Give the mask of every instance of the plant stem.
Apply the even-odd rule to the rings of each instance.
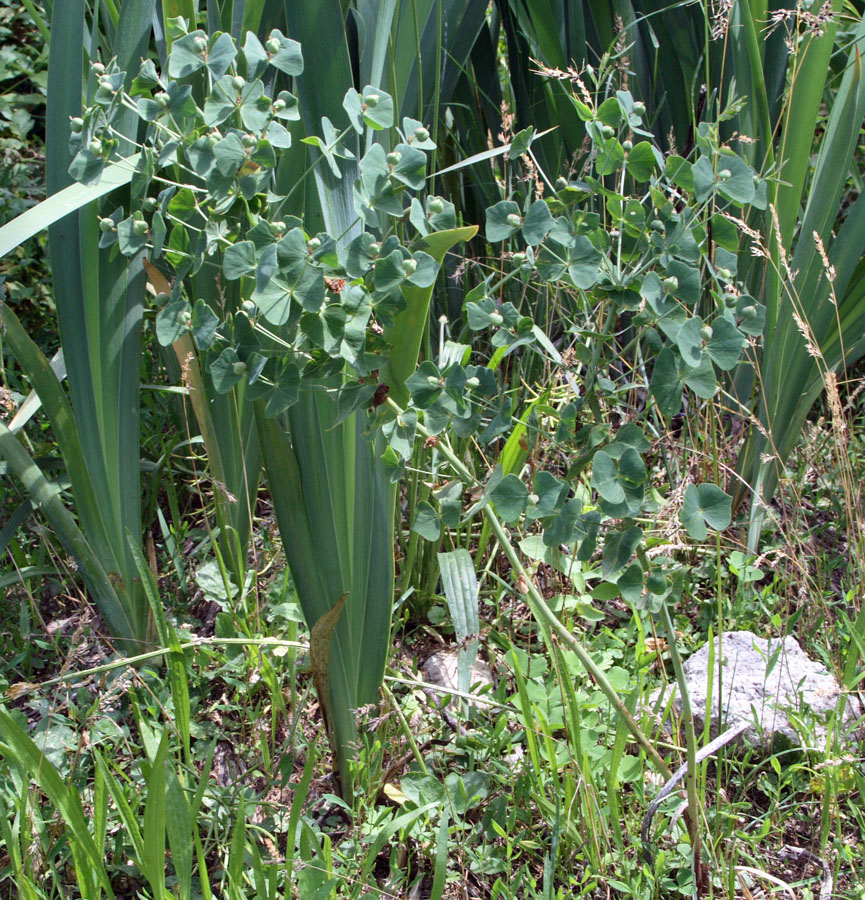
[[[500,546],[511,564],[515,580],[522,579],[528,586],[526,599],[541,630],[544,640],[553,652],[553,635],[573,652],[626,725],[657,771],[667,778],[672,777],[672,772],[629,711],[604,673],[578,640],[573,636],[552,611],[537,589],[522,563],[507,533],[490,505],[483,506],[483,512]],[[477,480],[452,450],[446,438],[440,437],[437,448],[451,464],[463,480],[472,485],[477,484]],[[432,436],[420,422],[417,426],[417,433],[424,438]],[[389,398],[388,403],[397,414],[401,415],[404,411]]]

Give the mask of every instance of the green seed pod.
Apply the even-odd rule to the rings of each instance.
[[[153,97],[154,101],[160,108],[164,109],[168,107],[170,100],[168,94],[164,92],[159,92]]]
[[[608,125],[603,125],[601,128],[602,135],[606,138],[610,138],[614,136],[615,132],[614,128]]]
[[[742,318],[749,321],[752,321],[757,318],[757,310],[755,306],[751,305],[746,305],[748,306],[743,307],[741,312],[742,314]]]
[[[625,140],[622,145],[625,152],[630,152],[633,148],[633,143],[629,140]]]
[[[307,243],[308,250],[313,253],[318,250],[321,246],[321,242],[319,238],[313,236]]]
[[[465,386],[470,389],[474,389],[480,386],[480,380],[476,376],[472,376],[465,381]]]
[[[72,133],[77,134],[82,132],[84,123],[82,117],[70,117],[70,129]]]
[[[719,180],[724,181],[728,180],[732,174],[730,170],[725,168],[718,172],[718,176]]]
[[[199,36],[195,38],[193,43],[196,50],[199,54],[203,54],[207,50],[208,44],[206,38],[202,36]]]
[[[88,148],[90,152],[97,156],[102,155],[104,150],[102,142],[99,139],[95,138],[89,142]]]
[[[635,115],[642,117],[646,113],[646,108],[644,102],[638,101],[633,104],[632,111]]]
[[[430,375],[426,379],[429,386],[433,388],[437,388],[441,386],[440,384],[440,380],[438,377]]]
[[[665,233],[666,229],[665,223],[661,220],[655,218],[650,224],[650,228],[654,231],[662,234]]]
[[[268,53],[271,54],[275,54],[280,50],[281,46],[279,39],[276,37],[272,37],[267,41],[265,46]]]
[[[706,324],[701,327],[700,332],[701,338],[705,341],[711,341],[713,334],[713,330],[711,326]]]
[[[104,75],[106,70],[104,65],[98,62],[91,64],[91,69],[94,74],[98,77]]]
[[[717,268],[717,273],[719,277],[728,281],[733,277],[732,273],[729,269],[722,267]]]
[[[389,166],[394,167],[401,161],[402,155],[399,151],[393,151],[386,154],[386,159]]]
[[[517,265],[521,265],[525,262],[527,258],[525,253],[521,252],[515,252],[512,257],[513,262]]]
[[[555,186],[558,191],[566,190],[569,186],[569,182],[565,177],[559,176],[555,182]]]
[[[372,109],[376,107],[380,101],[380,95],[376,93],[371,93],[366,95],[363,99],[363,101],[366,107]]]
[[[257,307],[255,303],[248,299],[242,302],[241,307],[242,311],[250,318],[254,316],[257,310]]]
[[[430,197],[427,202],[427,206],[430,213],[436,215],[441,214],[444,210],[444,201],[439,197]]]
[[[182,314],[181,319],[183,323],[187,328],[191,328],[192,324],[192,313],[187,310]]]
[[[368,250],[370,254],[374,256],[378,256],[381,250],[381,246],[382,246],[380,242],[372,242],[369,246]]]
[[[504,321],[503,317],[500,313],[496,312],[490,312],[489,315],[489,319],[491,324],[498,326],[502,325]]]
[[[158,205],[158,199],[151,197],[147,197],[142,202],[142,209],[146,212],[151,213],[155,211]]]
[[[143,236],[147,234],[148,230],[148,225],[146,221],[142,220],[135,220],[133,224],[133,230],[135,234],[139,236]]]
[[[116,90],[113,85],[112,80],[109,76],[104,76],[99,79],[99,84],[100,88],[113,92]]]
[[[281,98],[277,98],[273,104],[273,110],[277,112],[281,111],[286,108],[287,104],[285,100]]]
[[[246,85],[246,81],[244,77],[239,75],[237,75],[232,78],[232,83],[235,89],[238,93],[241,92]]]
[[[675,292],[678,288],[679,284],[676,276],[669,276],[664,279],[662,283],[666,290],[670,292]]]
[[[100,219],[99,224],[100,231],[104,233],[108,233],[114,230],[115,226],[113,219],[106,217]]]
[[[516,213],[512,213],[507,216],[506,221],[509,226],[513,228],[517,228],[521,226],[522,220],[520,216]]]
[[[281,221],[275,221],[271,223],[271,229],[274,234],[281,234],[285,232],[287,226],[285,222]]]
[[[418,263],[413,259],[409,258],[404,260],[402,265],[404,273],[408,276],[414,275],[418,267]]]
[[[249,133],[242,135],[241,142],[245,148],[250,149],[258,145],[258,140],[254,134]]]
[[[241,361],[238,361],[232,364],[232,368],[235,374],[240,375],[244,375],[247,371],[247,367],[245,362]]]
[[[415,129],[414,136],[419,142],[424,142],[428,140],[430,136],[430,134],[427,128],[423,126],[419,126]]]
[[[530,493],[527,498],[529,503],[533,505],[537,505],[539,501],[539,496],[535,493]]]

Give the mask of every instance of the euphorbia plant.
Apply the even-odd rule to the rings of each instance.
[[[127,94],[123,75],[110,64],[102,75],[95,105],[84,114],[71,171],[84,182],[97,176],[111,156],[113,122],[132,108],[146,125],[133,184],[136,203],[101,221],[104,252],[147,256],[170,289],[157,298],[156,334],[162,345],[191,341],[215,391],[253,409],[271,493],[287,559],[313,639],[312,663],[345,794],[350,792],[350,761],[358,738],[355,709],[376,702],[389,645],[393,582],[394,486],[401,462],[392,445],[410,439],[412,413],[371,433],[372,414],[388,391],[405,396],[404,379],[414,368],[432,290],[445,252],[477,229],[458,228],[453,204],[423,195],[428,152],[435,147],[425,126],[407,117],[397,126],[391,96],[373,86],[345,91],[342,129],[323,118],[314,133],[301,137],[299,102],[288,89],[304,69],[300,45],[275,29],[263,44],[249,32],[240,52],[230,35],[188,31],[184,20],[172,20],[172,46],[165,73],[145,61]],[[316,213],[326,228],[313,233],[306,229],[298,182],[281,194],[279,172],[302,169],[309,162],[336,180],[355,172],[350,218],[333,212],[325,192]]]

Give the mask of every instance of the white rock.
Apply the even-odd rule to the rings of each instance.
[[[714,640],[714,674],[709,715],[711,737],[745,722],[747,726],[734,744],[770,750],[779,736],[784,744],[821,749],[825,748],[827,735],[826,722],[837,707],[841,689],[835,677],[821,664],[809,659],[794,637],[767,640],[747,631],[724,632]],[[705,724],[710,648],[707,643],[683,664],[697,735],[701,734]],[[855,730],[863,713],[861,701],[854,694],[847,697],[841,732],[841,743],[834,748],[840,750],[855,738]],[[666,688],[662,712],[672,695],[674,712],[681,716],[681,699],[675,684]],[[724,714],[719,728],[719,694],[723,699]],[[650,708],[654,709],[660,693],[658,689],[651,697]],[[798,730],[791,721],[791,716],[808,727]]]

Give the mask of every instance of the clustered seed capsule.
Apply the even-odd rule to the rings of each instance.
[[[428,209],[431,214],[438,215],[444,211],[444,201],[439,197],[430,197],[427,202]]]
[[[194,46],[196,50],[199,54],[203,54],[207,49],[208,44],[206,38],[199,36],[194,39]]]
[[[272,36],[266,43],[266,49],[268,53],[273,54],[277,53],[280,49],[280,42],[278,38]]]
[[[633,104],[632,110],[634,114],[641,117],[645,114],[646,110],[645,103],[638,101]]]
[[[310,252],[314,252],[318,250],[321,246],[321,242],[319,238],[313,237],[307,242],[307,246]]]
[[[380,95],[374,93],[370,93],[364,97],[364,102],[367,108],[371,109],[377,107],[380,100]]]
[[[148,230],[148,225],[146,221],[142,220],[135,220],[133,224],[133,230],[135,234],[139,236],[143,236],[147,234]]]
[[[403,261],[403,270],[407,276],[413,275],[417,271],[418,265],[417,261],[410,258]]]
[[[512,213],[507,216],[506,221],[509,226],[513,228],[521,227],[522,222],[521,218],[517,213]]]
[[[668,276],[663,280],[662,284],[668,291],[672,292],[677,290],[679,285],[678,280],[676,276]]]
[[[489,315],[489,319],[492,325],[499,325],[503,324],[504,320],[502,315],[497,312],[490,312]]]
[[[70,120],[70,129],[73,133],[78,134],[82,132],[84,123],[83,118],[79,117],[71,117]]]
[[[386,156],[387,164],[392,167],[398,165],[403,155],[398,151],[390,151]]]

